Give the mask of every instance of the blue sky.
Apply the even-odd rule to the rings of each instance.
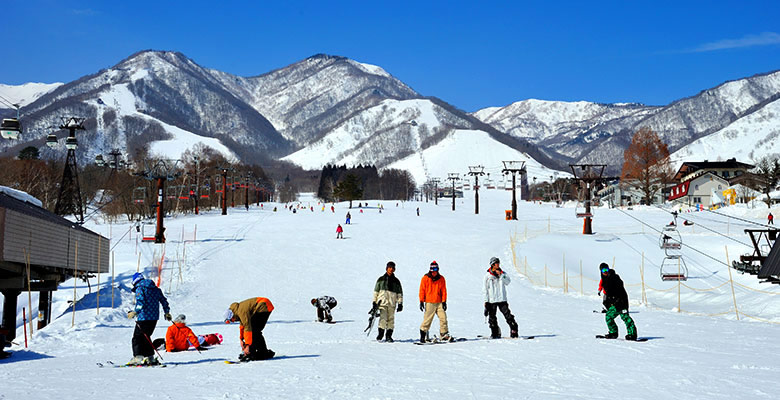
[[[493,2],[429,1],[404,2],[338,1],[222,1],[67,1],[5,0],[2,4],[5,60],[0,65],[0,83],[19,84],[26,82],[68,82],[115,64],[138,50],[149,49],[181,51],[200,65],[244,76],[261,74],[290,64],[317,53],[333,54],[380,66],[422,94],[439,97],[468,112],[530,98],[567,101],[632,102],[661,105],[731,80],[780,69],[780,1],[652,1]]]

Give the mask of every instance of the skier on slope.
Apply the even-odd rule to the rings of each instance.
[[[332,317],[331,310],[337,306],[337,300],[330,296],[319,296],[321,297],[311,299],[311,304],[317,308],[317,318],[319,322],[328,321],[326,322],[331,323],[333,318]]]
[[[262,297],[253,297],[239,303],[237,302],[232,303],[224,315],[225,324],[238,321],[240,325],[239,335],[242,347],[242,354],[238,356],[240,361],[266,360],[273,357],[275,353],[267,348],[262,332],[274,308],[270,300]]]
[[[603,304],[607,311],[605,318],[609,333],[604,337],[608,339],[614,339],[618,337],[618,327],[614,319],[620,316],[626,326],[627,331],[626,340],[637,340],[637,334],[635,325],[633,320],[629,314],[629,307],[628,296],[623,283],[618,274],[605,263],[601,263],[599,267],[600,269],[605,297]]]
[[[394,261],[389,261],[386,265],[386,273],[379,277],[375,284],[372,303],[373,307],[372,310],[378,309],[380,313],[377,341],[381,341],[384,338],[386,342],[394,342],[392,336],[394,329],[395,312],[401,312],[403,308],[403,293],[401,283],[394,274],[396,267]]]
[[[497,320],[496,313],[498,309],[503,314],[510,329],[510,337],[514,338],[518,338],[518,326],[509,308],[507,298],[506,287],[511,281],[509,277],[500,267],[500,260],[496,257],[490,258],[490,265],[484,278],[483,291],[484,298],[485,314],[488,318],[488,323],[491,330],[491,338],[496,339],[501,337],[501,332]]]
[[[770,212],[767,217],[768,219],[768,223],[769,225],[773,225],[773,220],[774,218],[772,213]]]
[[[446,311],[447,309],[447,297],[446,282],[443,276],[439,274],[439,264],[434,260],[430,265],[429,272],[422,277],[419,290],[420,310],[424,312],[424,316],[422,324],[420,328],[420,342],[427,342],[427,336],[435,314],[439,319],[441,340],[446,341],[453,340],[449,333]]]
[[[346,220],[345,224],[350,224],[351,220],[351,216],[350,212],[347,212],[346,216]]]
[[[135,328],[132,339],[133,359],[127,364],[138,365],[150,365],[159,364],[159,362],[154,356],[154,348],[150,338],[153,333],[159,318],[159,308],[161,304],[164,311],[164,318],[168,321],[172,320],[169,304],[162,292],[151,279],[145,279],[142,274],[137,272],[132,276],[133,292],[135,293],[136,303],[134,310],[129,312],[127,316],[131,319],[136,318]]]
[[[339,223],[336,230],[337,234],[337,239],[343,239],[343,228]]]

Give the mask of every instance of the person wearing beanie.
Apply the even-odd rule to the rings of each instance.
[[[434,260],[430,265],[429,272],[422,277],[419,290],[420,310],[424,312],[423,322],[420,328],[420,343],[427,342],[428,332],[433,321],[434,315],[438,317],[440,325],[440,338],[444,341],[452,341],[453,339],[449,334],[447,317],[446,313],[447,307],[447,297],[446,282],[443,276],[439,272],[439,264]]]
[[[168,328],[166,333],[165,346],[167,352],[176,352],[188,350],[190,348],[198,348],[200,345],[198,338],[186,324],[186,315],[181,314],[176,317]]]
[[[331,310],[337,306],[337,301],[334,297],[328,296],[319,296],[321,297],[311,299],[311,304],[317,308],[317,318],[319,322],[327,321],[328,323],[332,323],[332,317]]]
[[[484,308],[484,313],[488,318],[488,322],[491,332],[491,338],[501,338],[501,331],[497,321],[496,313],[498,309],[504,316],[506,321],[510,328],[510,337],[514,338],[518,338],[518,326],[509,308],[507,298],[506,287],[511,281],[509,277],[500,267],[500,260],[496,257],[490,258],[490,265],[485,276],[483,284]]]
[[[385,340],[387,342],[394,342],[393,337],[395,312],[401,312],[403,308],[403,290],[400,282],[394,274],[396,269],[396,265],[393,261],[389,261],[386,265],[386,273],[379,277],[376,282],[373,293],[372,306],[372,311],[379,309],[379,320],[377,341]]]
[[[129,312],[127,316],[131,319],[136,318],[134,331],[132,339],[133,358],[128,364],[136,365],[141,364],[157,364],[160,362],[154,358],[154,349],[150,338],[153,333],[159,318],[159,308],[161,304],[164,311],[164,318],[168,321],[172,320],[169,304],[162,292],[151,279],[145,279],[141,273],[135,273],[131,278],[133,286],[132,290],[135,294],[136,304],[133,310]]]
[[[604,293],[604,298],[603,305],[606,310],[606,314],[605,318],[609,333],[603,336],[608,339],[616,339],[618,336],[618,326],[614,321],[619,315],[626,326],[627,331],[626,340],[637,340],[637,333],[634,321],[629,314],[629,306],[628,297],[622,281],[618,274],[605,263],[601,263],[599,267],[602,280],[602,289]]]
[[[235,302],[230,305],[224,316],[225,323],[229,323],[238,321],[240,323],[239,334],[240,342],[242,346],[242,354],[239,355],[239,361],[245,361],[264,360],[272,358],[276,353],[268,349],[264,338],[262,332],[267,322],[274,307],[269,299],[262,297],[253,297],[240,302]]]

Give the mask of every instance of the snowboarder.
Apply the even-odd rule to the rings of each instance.
[[[346,222],[344,223],[349,224],[350,224],[351,219],[351,215],[350,212],[347,212],[346,217]]]
[[[429,329],[433,321],[434,315],[438,317],[440,325],[440,335],[441,340],[446,341],[452,340],[448,330],[448,325],[446,313],[447,307],[447,297],[446,282],[443,276],[439,272],[439,264],[434,260],[430,265],[429,272],[422,277],[419,290],[420,310],[424,312],[424,316],[422,324],[420,328],[420,342],[426,342]]]
[[[514,338],[518,338],[518,326],[509,308],[507,300],[506,287],[511,281],[509,277],[500,267],[500,260],[496,257],[490,258],[490,265],[485,276],[483,287],[485,314],[488,318],[488,322],[491,332],[491,338],[501,338],[501,332],[497,320],[496,313],[498,309],[503,314],[510,329],[510,337]]]
[[[270,300],[262,297],[253,297],[239,303],[235,302],[230,305],[224,316],[225,323],[229,323],[237,321],[240,323],[239,335],[243,353],[239,355],[239,361],[244,361],[263,360],[272,358],[276,354],[267,348],[262,332],[274,308]]]
[[[394,342],[392,336],[394,328],[395,311],[400,312],[403,310],[403,293],[401,283],[394,274],[396,267],[394,261],[389,261],[386,265],[386,273],[379,277],[375,284],[372,303],[374,309],[378,309],[380,313],[377,341],[381,341],[384,338],[386,342]]]
[[[331,310],[337,306],[337,300],[330,296],[321,296],[320,298],[311,298],[311,304],[317,308],[317,318],[319,322],[327,321],[328,323],[332,323],[332,317]]]
[[[416,209],[416,213],[419,218],[420,215],[420,211],[418,206]]]
[[[341,225],[339,223],[336,230],[337,234],[337,239],[343,239],[343,229]]]
[[[159,308],[161,304],[164,311],[164,318],[168,321],[172,320],[169,304],[162,292],[151,279],[145,279],[143,275],[137,272],[132,277],[132,290],[135,294],[136,300],[135,308],[126,315],[131,319],[136,318],[135,328],[132,339],[133,359],[127,364],[140,365],[138,364],[148,365],[159,364],[159,362],[154,356],[154,348],[150,338],[153,333],[159,318]]]
[[[627,331],[626,340],[637,340],[637,335],[636,328],[633,320],[629,314],[629,306],[628,297],[624,287],[623,283],[618,274],[605,263],[599,265],[605,297],[603,304],[606,310],[605,320],[609,331],[605,338],[610,339],[614,339],[618,337],[618,327],[614,320],[619,315],[626,326]]]
[[[768,223],[769,225],[773,225],[773,214],[770,212],[768,215]]]
[[[180,314],[174,319],[172,324],[168,328],[166,332],[165,345],[166,352],[176,352],[188,350],[190,348],[197,348],[202,347],[197,337],[193,332],[186,324],[186,317],[184,314]]]

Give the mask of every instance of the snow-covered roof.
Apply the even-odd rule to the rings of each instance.
[[[30,203],[39,207],[42,207],[42,203],[41,201],[25,192],[21,191],[8,187],[4,186],[0,186],[0,192],[16,199]]]

